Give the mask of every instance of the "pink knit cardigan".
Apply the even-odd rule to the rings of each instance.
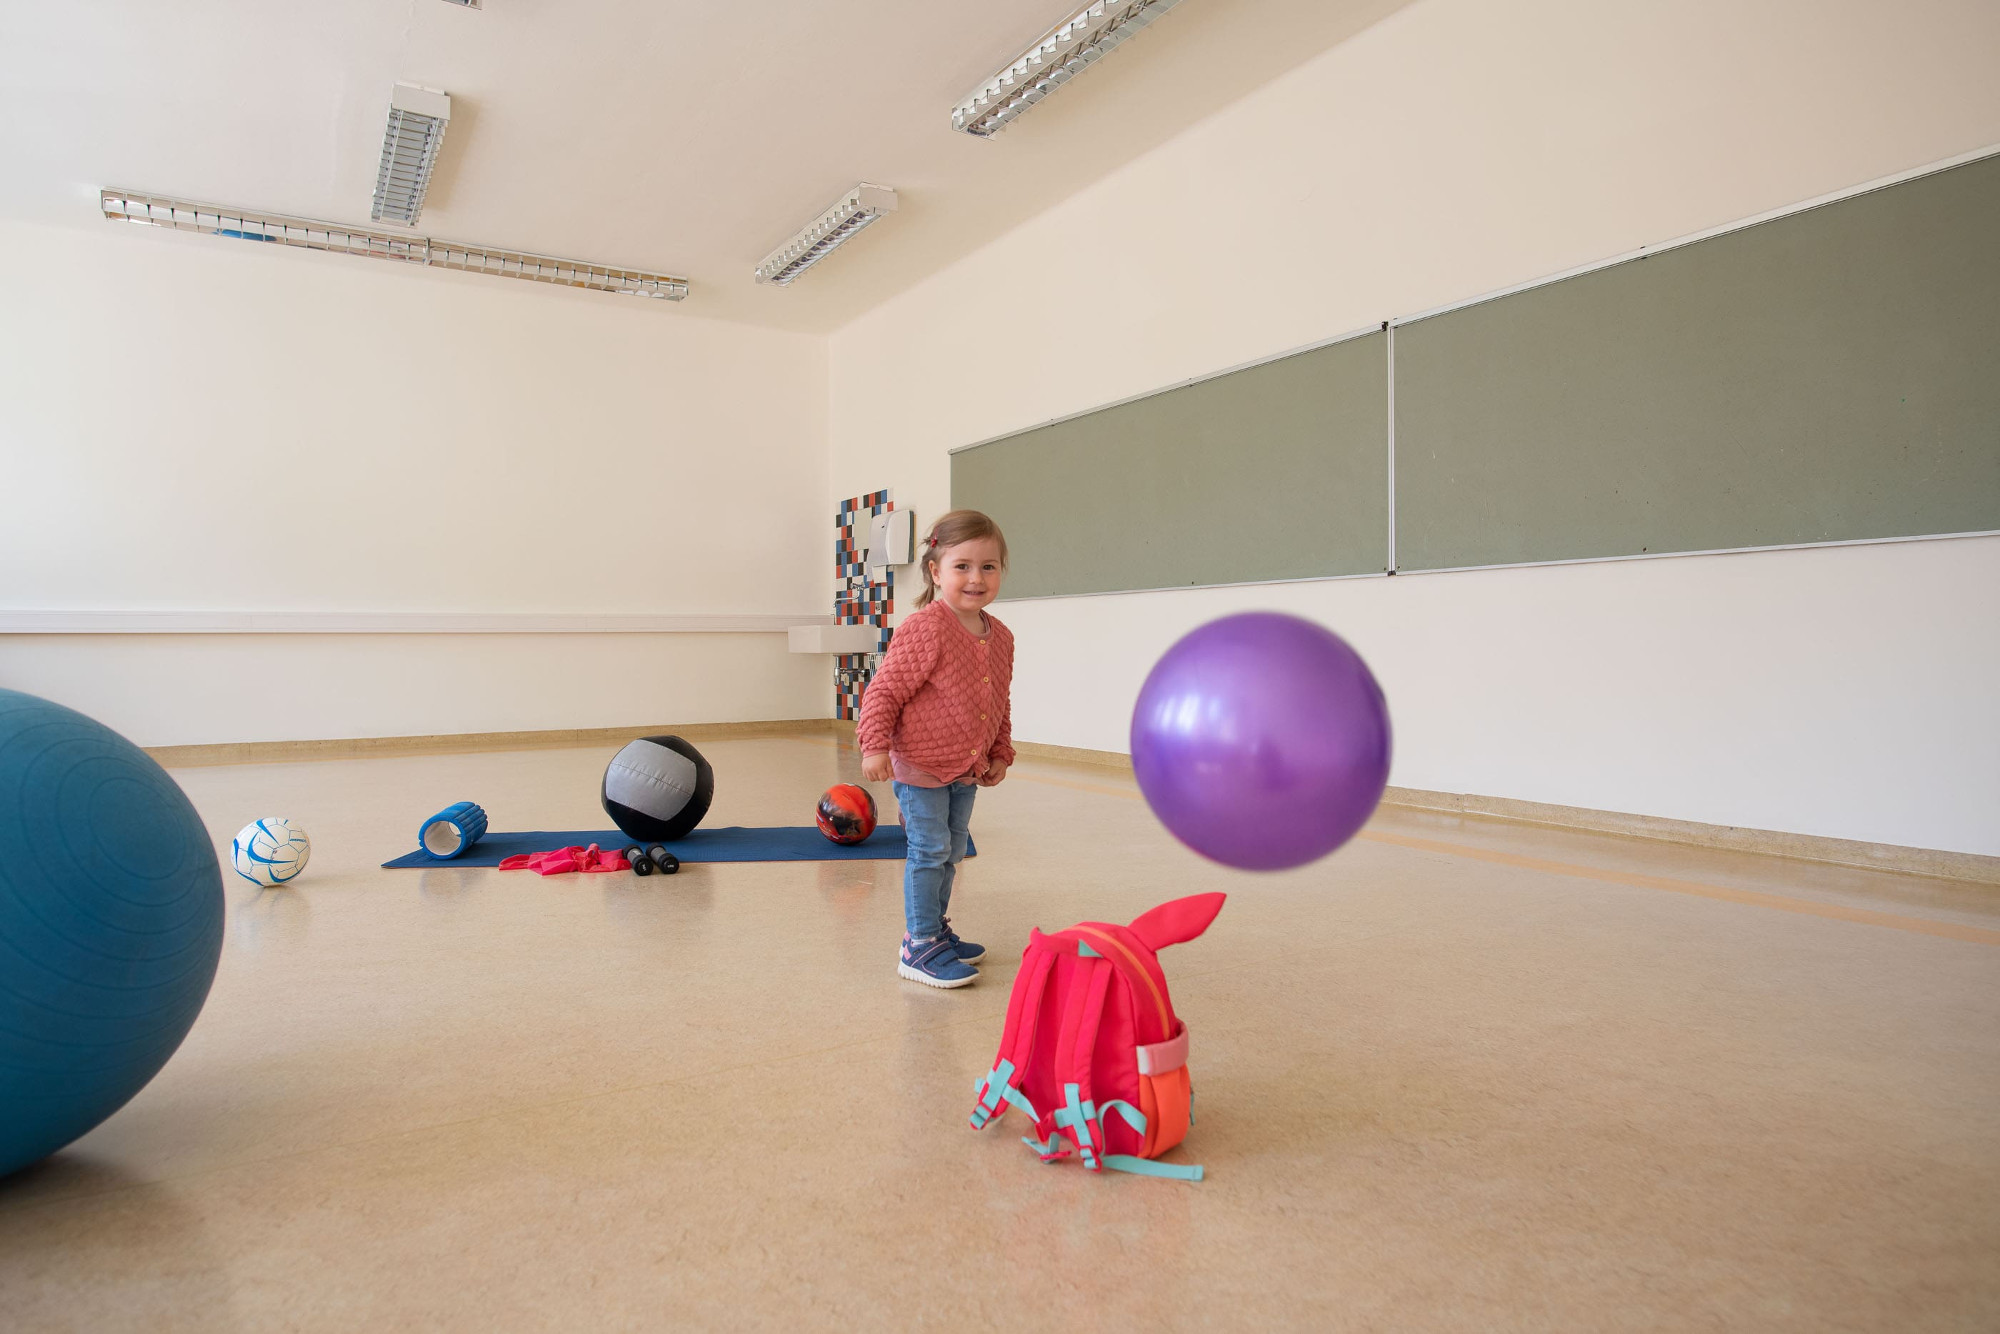
[[[990,761],[1013,765],[1009,692],[1013,661],[1013,636],[1006,626],[987,613],[988,632],[983,636],[968,632],[945,603],[935,602],[906,618],[896,629],[887,654],[864,691],[856,736],[864,755],[890,753],[903,782],[928,777],[942,784],[983,773]],[[913,766],[920,775],[905,773]]]

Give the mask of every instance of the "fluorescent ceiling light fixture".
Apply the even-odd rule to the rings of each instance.
[[[686,297],[690,286],[685,278],[424,237],[161,198],[107,188],[101,192],[102,213],[110,219],[328,252],[359,255],[615,293],[678,301]]]
[[[1172,8],[1180,0],[1103,0],[1083,8],[1041,38],[1022,55],[978,86],[952,112],[953,129],[981,137],[991,136]]]
[[[761,262],[754,271],[756,282],[786,286],[868,225],[897,208],[897,196],[892,189],[861,182]]]
[[[436,159],[450,116],[450,99],[443,91],[398,83],[393,90],[371,213],[372,219],[414,225],[422,209]]]

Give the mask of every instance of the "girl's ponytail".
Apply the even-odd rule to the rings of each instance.
[[[1005,567],[1008,560],[1007,543],[999,527],[990,517],[976,510],[958,509],[946,513],[933,523],[919,546],[918,555],[925,586],[915,600],[916,608],[921,609],[931,604],[938,596],[938,583],[934,566],[947,550],[966,542],[989,538],[995,541],[999,548],[1001,565]]]

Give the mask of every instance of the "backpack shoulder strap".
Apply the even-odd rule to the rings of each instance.
[[[1200,1165],[1185,1165],[1169,1163],[1126,1155],[1107,1155],[1104,1161],[1105,1166],[1117,1171],[1194,1182],[1204,1180],[1204,1168]]]
[[[1029,945],[1027,970],[1018,976],[1010,997],[1008,1014],[994,1068],[974,1085],[977,1100],[969,1121],[972,1129],[982,1129],[1005,1104],[1012,1103],[1037,1124],[1042,1117],[1018,1087],[1035,1047],[1043,1001],[1057,953],[1043,943],[1039,932],[1035,932]]]
[[[1155,1044],[1142,1044],[1136,1053],[1145,1074],[1152,1074],[1149,1057],[1173,1054],[1184,1064],[1186,1052],[1185,1030],[1173,1013],[1163,988],[1115,927],[1088,923],[1073,929],[1082,937],[1082,951],[1098,955],[1125,978],[1139,1012],[1142,1031],[1148,1019],[1158,1019],[1163,1038]],[[1102,1167],[1129,1173],[1195,1182],[1204,1179],[1203,1166],[1166,1163],[1142,1156],[1105,1153],[1100,1158]],[[1082,1103],[1091,1119],[1098,1119],[1115,1111],[1138,1133],[1145,1137],[1148,1127],[1144,1112],[1120,1100],[1111,1100],[1101,1107]],[[1058,1122],[1064,1121],[1072,1109],[1068,1106],[1054,1113]],[[1086,1157],[1086,1165],[1095,1167],[1099,1164]],[[1092,948],[1099,945],[1111,947],[1107,950]],[[1088,1097],[1087,1085],[1081,1091]]]
[[[1095,1136],[1091,1128],[1100,1116],[1092,1097],[1091,1074],[1097,1036],[1108,990],[1116,968],[1101,958],[1084,960],[1087,975],[1073,991],[1055,1068],[1062,1085],[1064,1105],[1052,1111],[1055,1128],[1067,1132],[1087,1170],[1099,1170],[1104,1145],[1101,1128]]]

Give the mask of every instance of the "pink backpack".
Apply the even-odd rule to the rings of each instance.
[[[994,1069],[978,1082],[971,1126],[982,1129],[1010,1104],[1032,1120],[1034,1133],[1022,1141],[1051,1163],[1076,1152],[1085,1167],[1199,1181],[1204,1169],[1155,1161],[1181,1142],[1192,1123],[1187,1030],[1174,1013],[1157,951],[1200,936],[1220,911],[1226,896],[1218,892],[1191,896],[1157,906],[1126,926],[1089,922],[1049,935],[1033,930],[1012,993]]]

